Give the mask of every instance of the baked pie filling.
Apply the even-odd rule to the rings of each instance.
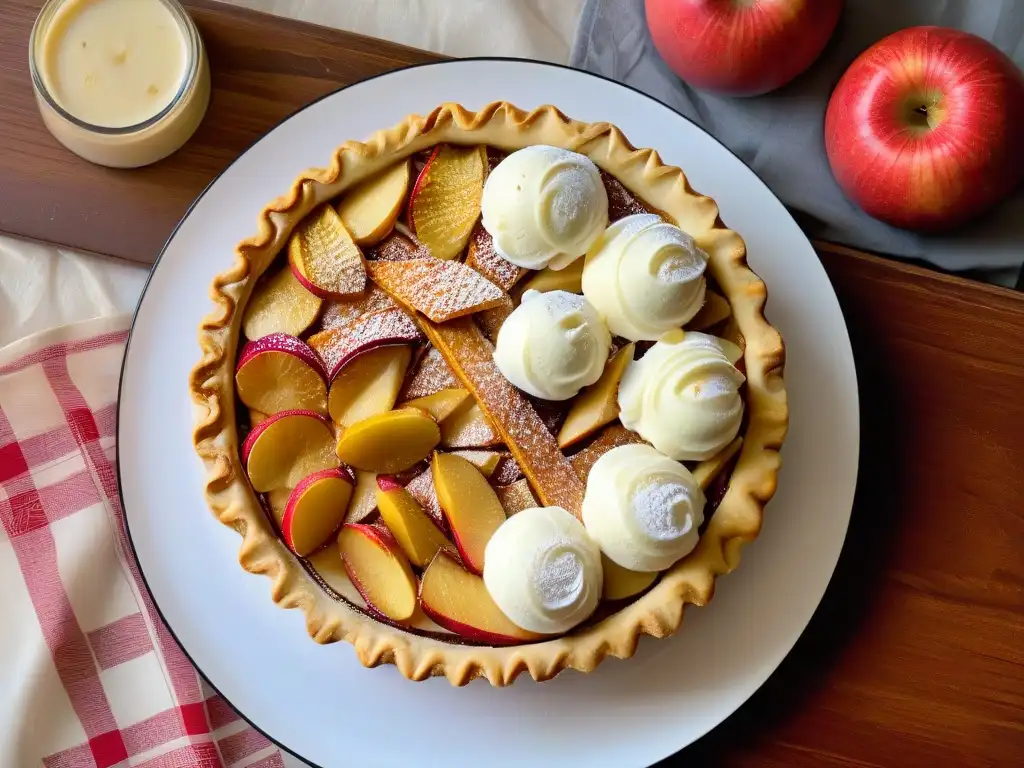
[[[743,328],[734,313],[735,286],[720,285],[699,236],[645,200],[583,152],[539,142],[513,149],[478,143],[442,141],[384,164],[360,182],[297,218],[240,310],[233,382],[240,467],[269,524],[326,596],[389,628],[448,644],[497,647],[537,644],[592,628],[652,591],[667,570],[684,570],[730,486],[751,420]],[[446,672],[434,661],[408,676]],[[763,494],[773,492],[777,452]],[[712,577],[734,566],[725,561],[710,568]]]

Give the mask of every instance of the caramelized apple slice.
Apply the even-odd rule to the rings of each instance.
[[[483,146],[469,147],[438,145],[431,154],[416,181],[409,201],[410,225],[417,238],[427,247],[435,258],[444,260],[453,259],[461,254],[474,225],[480,215],[486,159],[486,150]]]
[[[430,414],[433,419],[440,424],[454,412],[469,396],[468,391],[460,388],[442,389],[431,395],[413,399],[402,403],[401,407],[411,407],[418,408]]]
[[[354,471],[355,479],[355,485],[344,522],[349,523],[356,523],[361,522],[377,511],[376,491],[377,487],[377,473],[358,470]]]
[[[480,448],[500,445],[502,441],[500,436],[475,400],[468,398],[441,424],[441,444],[447,448]]]
[[[475,466],[484,476],[490,479],[498,467],[506,456],[498,451],[493,451],[468,449],[451,451],[451,454],[464,459]]]
[[[546,268],[534,274],[517,289],[517,294],[520,295],[527,290],[535,290],[542,292],[560,290],[578,294],[582,293],[582,276],[585,259],[579,258],[563,269],[557,270]]]
[[[297,555],[304,557],[319,548],[342,524],[354,486],[354,478],[346,468],[332,468],[316,472],[303,479],[292,491],[282,516],[281,529],[285,542]]]
[[[460,388],[461,385],[437,349],[431,346],[426,351],[418,363],[414,372],[408,379],[402,395],[402,399],[413,399],[431,395],[443,389]]]
[[[523,510],[539,506],[538,502],[531,489],[527,480],[523,478],[509,485],[496,487],[495,490],[507,518]]]
[[[320,325],[324,331],[345,327],[370,314],[387,309],[398,310],[398,305],[388,294],[375,285],[371,284],[365,293],[346,299],[333,300],[324,302],[323,308],[320,318]]]
[[[635,596],[650,587],[658,577],[658,572],[642,572],[632,571],[624,568],[608,558],[602,553],[603,582],[602,599],[607,600],[620,600]]]
[[[396,541],[385,529],[363,524],[344,524],[338,537],[338,548],[347,574],[372,611],[390,620],[402,622],[413,616],[417,605],[417,591],[416,578],[405,555]]]
[[[355,423],[342,432],[337,444],[336,453],[340,459],[354,468],[372,472],[393,474],[408,469],[429,455],[439,442],[440,434],[436,422],[421,410],[403,409],[380,414]]]
[[[235,376],[237,393],[241,401],[250,408],[265,414],[272,414],[283,410],[306,409],[321,412],[326,411],[326,376],[321,361],[313,350],[301,340],[283,333],[275,333],[247,343],[241,352]]]
[[[256,426],[267,418],[267,414],[253,409],[248,409],[249,421],[250,427],[254,427]]]
[[[441,323],[511,302],[503,290],[476,271],[458,261],[444,261],[428,258],[393,262],[369,261],[368,270],[372,279],[395,299],[405,305],[422,313],[435,322]]]
[[[506,645],[533,641],[545,637],[520,628],[504,615],[491,598],[481,577],[468,572],[443,551],[435,557],[422,576],[419,595],[420,604],[427,615],[441,626],[465,638],[493,645]]]
[[[401,211],[408,190],[410,175],[410,162],[405,160],[361,183],[345,194],[337,206],[337,211],[344,225],[358,246],[377,243],[390,232]]]
[[[558,444],[563,449],[577,443],[618,418],[619,410],[617,395],[620,381],[626,369],[633,359],[635,344],[631,343],[621,349],[610,359],[598,381],[581,391],[574,401],[558,434]]]
[[[450,545],[444,533],[424,511],[422,507],[407,490],[391,477],[382,475],[377,478],[378,489],[376,494],[377,504],[384,522],[407,555],[413,565],[423,568],[427,566],[439,550]]]
[[[686,326],[687,330],[700,331],[705,330],[731,317],[731,308],[727,300],[716,292],[709,289],[705,294],[705,300],[702,307]]]
[[[283,268],[274,275],[260,282],[246,307],[242,325],[243,332],[249,340],[255,340],[277,332],[297,337],[314,323],[321,309],[322,300],[305,288],[288,268]]]
[[[310,337],[309,344],[321,357],[328,373],[328,380],[332,381],[350,360],[375,348],[387,345],[415,344],[424,337],[415,324],[401,309],[394,308],[363,315],[349,325],[319,332]]]
[[[418,317],[417,321],[430,341],[440,350],[453,370],[474,397],[519,464],[543,504],[547,506],[559,506],[579,516],[585,487],[531,403],[501,375],[493,361],[493,349],[472,320],[464,318],[440,325]]]
[[[344,428],[371,416],[389,411],[393,408],[413,351],[408,345],[379,347],[359,355],[342,366],[332,381],[328,401],[328,408],[333,421]]]
[[[714,456],[701,462],[693,469],[692,474],[702,489],[706,490],[735,456],[742,446],[743,440],[742,436],[738,436],[729,444]]]
[[[309,214],[299,225],[289,240],[288,251],[289,264],[297,279],[310,291],[324,298],[339,298],[364,292],[366,285],[366,272],[363,256],[335,210],[329,204],[324,204]]]
[[[515,284],[527,271],[509,262],[497,253],[494,247],[492,236],[483,227],[481,223],[477,223],[472,232],[467,249],[466,265],[481,273],[487,279],[505,291],[509,291]]]
[[[266,492],[281,488],[294,488],[305,477],[321,470],[338,466],[339,461],[334,451],[334,436],[329,422],[321,414],[306,410],[292,410],[277,413],[269,417],[250,432],[242,446],[241,455],[253,488],[258,492]]]
[[[505,520],[506,516],[497,495],[480,470],[461,457],[451,454],[435,453],[431,465],[432,474],[437,496],[456,545],[464,563],[470,571],[479,575],[483,573],[485,548],[492,535]]]

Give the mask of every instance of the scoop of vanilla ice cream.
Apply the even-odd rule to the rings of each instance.
[[[584,387],[596,382],[603,372],[609,353],[611,337],[602,319],[582,296],[564,291],[540,292],[530,289],[523,294],[521,302],[500,327],[493,357],[499,370],[514,386],[541,399],[561,401],[572,398]]]
[[[632,363],[622,377],[618,394],[621,423],[638,433],[658,450],[676,461],[709,459],[735,438],[742,422],[743,402],[739,389],[746,379],[732,362],[724,345],[713,336],[696,332],[673,331],[665,335],[640,359]]]
[[[610,226],[588,251],[582,279],[583,294],[605,319],[612,333],[633,341],[658,339],[664,332],[684,326],[703,306],[706,288],[704,273],[708,260],[707,254],[697,246],[691,236],[653,214],[636,214],[619,220]]]
[[[533,632],[554,634],[566,632],[587,618],[597,606],[602,591],[603,573],[600,551],[583,526],[572,514],[560,507],[536,507],[523,510],[506,520],[495,532],[486,546],[483,580],[489,593],[502,612],[516,625]]]
[[[513,152],[494,168],[485,182],[482,201],[482,223],[493,239],[496,252],[512,264],[532,270],[547,268],[561,269],[583,255],[604,230],[608,221],[608,199],[598,168],[589,158],[581,154],[550,146],[536,145]]]
[[[648,572],[664,570],[692,551],[698,541],[706,498],[695,478],[685,466],[665,456],[649,445],[618,446],[600,457],[590,470],[582,510],[584,525],[606,556],[618,565],[631,570]]]

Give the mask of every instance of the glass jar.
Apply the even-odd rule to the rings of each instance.
[[[32,83],[44,124],[57,140],[73,152],[96,164],[123,168],[138,167],[158,161],[180,148],[192,135],[203,118],[210,98],[210,74],[205,48],[194,22],[176,0],[47,0],[31,30],[29,58]]]

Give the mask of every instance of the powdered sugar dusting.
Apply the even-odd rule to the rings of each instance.
[[[477,322],[484,334],[492,343],[496,342],[498,334],[502,326],[514,309],[511,301],[477,314],[475,318]]]
[[[546,609],[551,610],[565,609],[575,604],[584,588],[583,564],[578,553],[571,549],[572,543],[566,538],[560,537],[553,540],[541,559],[534,574],[534,590]]]
[[[464,320],[443,325],[424,324],[424,330],[435,346],[442,350],[456,374],[477,398],[480,407],[490,418],[545,505],[562,507],[579,516],[584,490],[583,484],[532,405],[499,371],[493,360],[493,349],[472,321]]]
[[[308,216],[294,233],[289,244],[289,253],[304,276],[317,287],[338,295],[362,294],[366,285],[366,270],[362,254],[349,235],[336,211],[329,204],[325,204]]]
[[[361,316],[353,322],[341,327],[322,331],[309,337],[309,345],[319,354],[332,378],[338,365],[355,352],[379,342],[390,341],[412,343],[422,338],[422,334],[414,322],[400,309],[386,309]]]
[[[601,171],[601,177],[607,193],[609,220],[612,223],[627,216],[652,212],[620,182],[605,171]]]
[[[370,262],[368,266],[372,278],[398,300],[422,313],[435,322],[442,323],[510,301],[503,290],[463,263],[428,258],[396,262]]]
[[[444,446],[450,448],[474,448],[498,445],[502,442],[502,438],[477,404],[473,402],[464,418],[449,417],[441,426],[441,441]]]
[[[321,325],[324,330],[342,327],[354,322],[363,315],[386,309],[397,309],[398,305],[390,296],[375,285],[371,285],[366,293],[360,296],[349,299],[330,301],[325,302],[321,318]]]
[[[570,460],[572,467],[585,483],[592,467],[600,457],[614,448],[632,444],[641,444],[645,442],[638,434],[618,424],[614,424],[606,428],[590,445],[574,455]]]
[[[525,509],[533,508],[538,506],[538,502],[532,491],[525,477],[511,484],[495,488],[496,493],[508,518]]]
[[[508,292],[518,280],[526,271],[506,260],[495,251],[492,235],[478,222],[471,235],[466,260],[466,265],[474,269],[503,290]]]
[[[397,231],[398,223],[395,230],[378,243],[367,248],[366,256],[368,260],[385,261],[402,261],[430,257],[429,250],[419,242],[408,236]]]
[[[448,529],[435,488],[432,475],[432,470],[428,469],[414,478],[406,485],[406,489],[441,529],[446,532]]]
[[[442,389],[459,388],[461,384],[438,350],[434,346],[429,346],[415,371],[408,380],[400,401],[404,401],[434,394]]]
[[[687,533],[693,524],[692,515],[685,514],[690,508],[690,499],[686,488],[679,483],[654,480],[644,484],[635,490],[631,500],[631,504],[637,521],[648,535],[657,540],[672,541]]]
[[[512,484],[524,479],[522,471],[518,463],[512,455],[506,455],[500,460],[498,465],[495,469],[490,478],[492,484],[500,486]]]

